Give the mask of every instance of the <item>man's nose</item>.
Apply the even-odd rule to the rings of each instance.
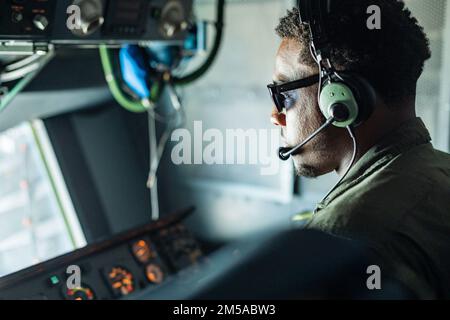
[[[271,121],[274,125],[279,126],[285,127],[286,125],[286,115],[283,113],[279,113],[275,108],[272,110]]]

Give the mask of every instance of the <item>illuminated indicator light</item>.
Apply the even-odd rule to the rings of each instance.
[[[156,256],[156,254],[152,249],[150,243],[145,240],[141,239],[142,240],[137,240],[132,246],[132,250],[134,255],[137,259],[138,261],[142,263],[146,263],[152,258]]]
[[[158,284],[162,283],[164,279],[164,274],[160,267],[159,266],[154,264],[151,264],[147,266],[146,271],[147,278],[151,283]]]
[[[113,287],[116,289],[120,288],[121,286],[122,288],[122,284],[119,282],[117,282],[113,284]]]
[[[115,292],[117,294],[122,295],[127,295],[134,290],[134,285],[133,276],[128,270],[121,267],[114,267],[107,273],[110,283],[111,287]]]
[[[78,300],[76,301],[83,300],[94,300],[95,298],[93,291],[90,288],[86,287],[78,287],[80,288],[71,289],[67,289],[67,290],[64,294],[66,300]]]
[[[53,285],[55,285],[59,284],[59,280],[57,276],[51,276],[50,280]]]

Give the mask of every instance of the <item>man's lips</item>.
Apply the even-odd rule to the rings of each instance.
[[[286,148],[293,148],[286,140],[286,139],[282,137],[281,140],[281,147]]]

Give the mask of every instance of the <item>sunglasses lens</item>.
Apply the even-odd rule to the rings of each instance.
[[[282,104],[280,104],[280,102],[278,98],[279,95],[277,93],[273,92],[271,88],[269,86],[269,92],[274,104],[277,109],[278,112],[281,112],[282,110]]]
[[[320,82],[320,75],[315,75],[310,77],[298,80],[288,82],[281,84],[269,84],[268,88],[273,101],[279,113],[283,112],[283,110],[288,109],[293,106],[298,99],[298,92],[295,92],[297,89],[309,87],[319,82]]]
[[[283,95],[279,94],[274,94],[273,97],[274,102],[277,109],[280,114],[283,111],[284,107],[284,103],[285,97]]]
[[[283,92],[279,93],[274,90],[273,87],[268,86],[271,97],[277,109],[278,113],[282,113],[285,109],[288,109],[293,106],[298,99],[298,92],[295,92],[295,89],[289,91],[291,92],[287,93],[289,92]]]

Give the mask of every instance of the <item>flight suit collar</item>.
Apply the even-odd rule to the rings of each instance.
[[[414,118],[404,123],[398,128],[386,136],[378,143],[367,152],[364,155],[352,168],[347,176],[336,188],[331,194],[317,205],[315,212],[322,210],[337,197],[341,195],[350,188],[356,185],[385,165],[388,162],[400,154],[405,152],[414,147],[431,142],[431,138],[428,130],[423,122],[420,118]]]

